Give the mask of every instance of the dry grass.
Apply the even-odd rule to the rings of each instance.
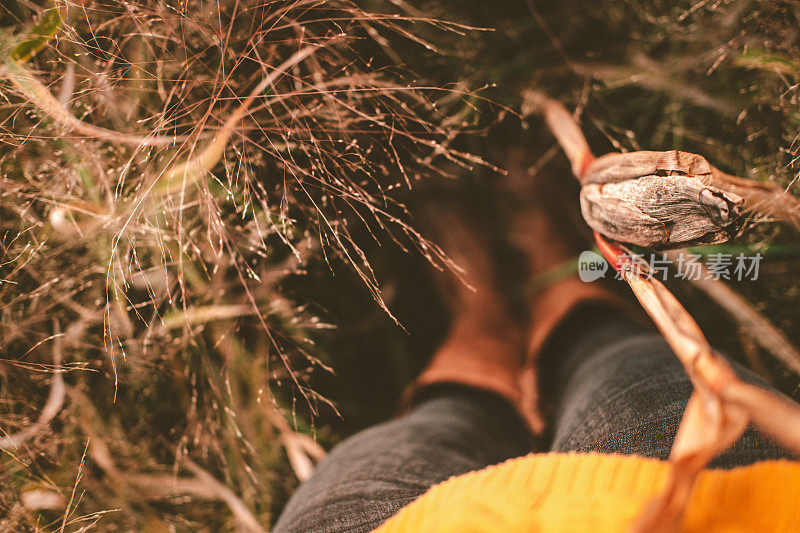
[[[408,367],[407,337],[384,313],[422,317],[390,299],[392,282],[409,267],[386,249],[417,251],[428,260],[441,261],[440,252],[411,226],[406,201],[422,181],[470,168],[476,181],[494,179],[498,173],[468,152],[496,161],[512,145],[544,155],[538,165],[560,165],[549,134],[532,120],[529,129],[503,107],[518,109],[523,91],[534,85],[579,111],[593,150],[681,149],[704,154],[721,169],[789,187],[798,173],[800,18],[794,1],[509,1],[500,11],[493,2],[338,0],[252,1],[58,0],[58,18],[47,0],[6,0],[0,8],[0,427],[0,530],[216,530],[267,528],[318,451],[306,434],[328,444],[341,436],[328,402],[312,389],[333,362],[354,391],[334,398],[365,422],[380,415],[365,390],[386,396],[386,381]],[[800,292],[793,280],[800,267],[795,253],[767,262],[763,282],[739,287],[796,341],[800,333],[795,311]],[[797,241],[790,232],[749,225],[743,244],[777,248]],[[371,293],[376,311],[355,317],[321,314],[298,286],[343,309],[363,310]],[[735,352],[737,341],[712,310],[711,322],[700,321],[713,343]],[[328,344],[329,319],[346,323],[348,333]],[[490,131],[490,137],[460,135],[464,129]],[[781,384],[791,392],[798,379],[784,375]],[[321,412],[325,423],[316,432],[311,421]],[[492,26],[495,32],[469,30],[470,26]]]
[[[471,104],[465,89],[423,87],[401,68],[396,42],[411,41],[419,49],[434,47],[415,37],[414,27],[427,24],[442,33],[464,30],[401,8],[375,15],[348,1],[186,2],[59,1],[55,7],[21,0],[4,6],[0,98],[0,313],[2,454],[1,529],[76,530],[93,525],[104,529],[254,529],[269,522],[294,483],[284,449],[297,475],[306,476],[319,447],[295,429],[308,432],[311,417],[326,401],[307,387],[307,375],[324,365],[314,354],[315,333],[330,326],[283,293],[282,282],[305,275],[309,259],[323,258],[329,269],[352,268],[382,306],[381,293],[365,253],[351,237],[352,228],[368,228],[376,240],[397,243],[435,257],[438,251],[408,225],[405,209],[393,196],[438,171],[440,159],[468,167],[481,161],[447,146],[456,131],[442,124]]]

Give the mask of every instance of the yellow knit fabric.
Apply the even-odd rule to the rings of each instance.
[[[450,479],[432,488],[377,529],[380,533],[403,532],[471,533],[476,532],[624,532],[643,507],[662,488],[670,465],[662,461],[632,456],[600,454],[551,454],[529,455]],[[729,532],[800,531],[800,463],[788,461],[766,461],[732,470],[706,470],[699,477],[681,526],[685,532]]]

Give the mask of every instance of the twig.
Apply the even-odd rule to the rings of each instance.
[[[744,432],[749,422],[753,422],[790,449],[800,452],[800,406],[785,400],[773,393],[742,382],[724,359],[713,351],[695,321],[665,286],[649,274],[649,266],[620,244],[612,241],[595,231],[597,244],[604,256],[629,285],[684,367],[693,384],[694,388],[675,439],[670,456],[672,467],[663,491],[645,509],[632,525],[634,531],[651,533],[677,530],[697,477],[710,460],[733,444]],[[576,176],[584,186],[599,183],[615,183],[641,176],[668,176],[675,172],[689,176],[700,174],[718,178],[714,171],[705,171],[710,165],[700,156],[676,152],[661,156],[653,152],[635,152],[631,154],[612,154],[595,160],[577,124],[563,106],[538,93],[530,93],[526,98],[528,110],[540,111],[568,156]],[[739,310],[740,319],[746,315],[752,321],[752,315]],[[752,308],[744,306],[751,313]]]
[[[708,296],[729,313],[731,317],[735,320],[754,341],[792,370],[800,375],[800,353],[779,330],[762,315],[740,294],[721,281],[706,275],[708,271],[702,263],[698,263],[700,276],[688,278],[689,282]],[[665,254],[669,259],[676,261],[684,255],[682,251],[670,251]]]
[[[738,108],[730,102],[709,95],[697,87],[689,83],[678,73],[667,70],[664,65],[658,64],[643,56],[633,57],[633,66],[627,66],[600,64],[575,64],[574,69],[580,74],[593,77],[607,84],[622,85],[631,84],[638,85],[652,91],[665,93],[690,102],[695,105],[711,109],[729,118],[735,118],[738,112]]]
[[[188,461],[187,468],[194,473],[198,481],[211,489],[211,490],[218,498],[226,503],[243,528],[248,531],[259,532],[265,531],[260,525],[255,517],[237,495],[226,486],[221,483],[209,473],[191,461]]]
[[[9,60],[0,66],[0,76],[7,78],[23,94],[35,105],[66,130],[110,142],[131,145],[140,147],[149,146],[164,146],[171,145],[188,140],[190,136],[175,136],[139,135],[122,133],[89,124],[80,120],[71,114],[56,97],[52,95],[45,85],[40,82],[26,66],[17,61]]]
[[[88,448],[90,444],[87,440],[78,468],[78,471],[72,489],[70,497],[64,512],[60,529],[60,533],[64,533],[68,518],[70,514],[70,510],[75,499],[77,488],[83,476],[83,471]]]
[[[551,131],[566,154],[572,166],[573,174],[577,176],[582,176],[587,165],[594,159],[585,137],[576,121],[565,107],[537,91],[528,91],[523,95],[522,114],[526,115],[537,113],[541,113]]]
[[[325,450],[309,436],[294,431],[283,417],[274,407],[267,405],[265,411],[267,418],[279,431],[280,439],[295,474],[300,481],[305,481],[311,477],[314,469],[314,461],[321,461],[326,455]]]
[[[177,312],[164,317],[162,329],[166,330],[206,323],[212,321],[233,319],[245,316],[250,316],[258,313],[257,309],[245,304],[238,305],[234,304],[230,305],[212,305],[189,308],[185,311]]]
[[[713,351],[695,321],[663,284],[648,274],[645,263],[634,269],[622,259],[633,255],[620,245],[609,241],[595,232],[599,248],[608,261],[619,271],[683,365],[695,388],[690,398],[672,448],[670,459],[673,466],[662,493],[649,504],[632,526],[633,531],[644,532],[677,531],[696,478],[709,461],[737,441],[751,422],[792,450],[800,453],[800,406],[786,401],[769,391],[747,384],[740,380],[725,359]]]
[[[63,378],[63,369],[61,365],[62,360],[63,336],[59,334],[56,325],[56,333],[53,338],[53,375],[47,400],[36,422],[17,432],[0,439],[0,449],[5,450],[16,449],[48,427],[50,423],[60,411],[63,406],[66,395],[66,388]]]

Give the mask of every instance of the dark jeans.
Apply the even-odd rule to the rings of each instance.
[[[532,440],[514,411],[505,401],[487,392],[452,386],[433,391],[406,416],[363,431],[339,444],[317,468],[312,478],[295,492],[275,527],[276,532],[311,532],[368,531],[378,526],[432,486],[453,476],[480,469],[532,451]],[[550,406],[552,433],[538,451],[593,451],[667,458],[692,387],[676,358],[662,338],[607,310],[588,310],[578,313],[561,326],[547,346],[541,360],[541,385],[546,404]],[[732,448],[714,460],[712,467],[727,468],[790,455],[752,427]],[[757,377],[743,369],[736,368],[745,380],[764,385]]]

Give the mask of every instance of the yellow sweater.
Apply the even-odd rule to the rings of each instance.
[[[432,488],[377,529],[380,533],[399,532],[566,532],[589,531],[593,533],[625,531],[643,507],[659,490],[665,481],[669,466],[667,462],[633,456],[598,454],[549,454],[529,455],[450,479]],[[730,470],[706,470],[699,477],[683,522],[683,530],[701,532],[721,531],[728,532],[800,531],[800,463],[788,461],[767,461]]]

